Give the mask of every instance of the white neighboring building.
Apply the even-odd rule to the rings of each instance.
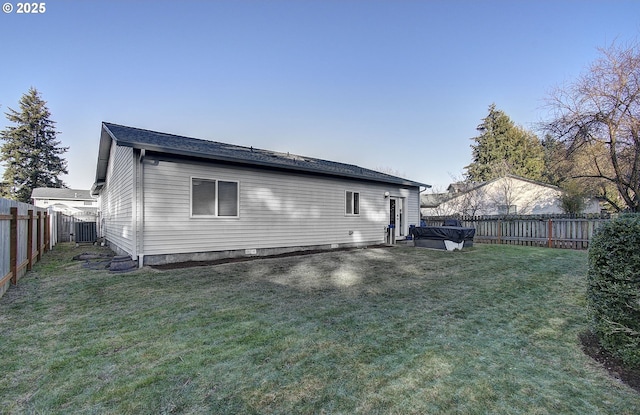
[[[98,209],[98,198],[92,197],[89,190],[83,190],[63,188],[42,188],[34,188],[31,196],[34,206],[44,208],[50,208],[55,211],[70,216],[74,216],[81,220],[95,220]]]
[[[562,188],[513,175],[508,175],[490,181],[474,184],[465,184],[455,183],[449,186],[447,193],[435,194],[422,194],[421,199],[421,216],[442,216],[465,215],[475,216],[490,215],[504,215],[509,214],[516,215],[563,214],[559,198],[562,193]],[[600,213],[601,209],[598,201],[594,199],[588,199],[583,213]]]

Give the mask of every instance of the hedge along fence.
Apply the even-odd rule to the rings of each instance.
[[[629,365],[640,368],[640,214],[627,214],[613,220],[598,230],[589,253],[589,263],[587,296],[592,322],[592,330],[598,337],[603,347]]]
[[[467,216],[459,217],[464,227],[471,227],[476,229],[474,241],[480,243],[504,244],[575,249],[587,249],[597,229],[610,220],[609,215],[587,215],[579,217],[574,217],[567,215],[541,215],[537,216]],[[447,217],[424,217],[423,220],[427,226],[440,226]]]
[[[25,273],[32,268],[33,264],[40,260],[44,252],[53,247],[55,239],[51,240],[51,225],[53,217],[46,209],[39,208],[28,204],[6,199],[0,199],[0,244],[2,248],[0,258],[0,297],[6,292],[10,284],[16,284]]]

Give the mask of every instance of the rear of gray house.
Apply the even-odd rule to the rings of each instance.
[[[99,216],[101,235],[114,251],[131,256],[141,266],[196,260],[205,260],[254,255],[265,255],[309,249],[333,249],[341,247],[360,247],[383,243],[393,236],[397,241],[409,235],[409,226],[419,224],[420,191],[428,185],[352,165],[306,157],[179,136],[103,122],[101,132],[95,182],[91,193],[99,198]]]

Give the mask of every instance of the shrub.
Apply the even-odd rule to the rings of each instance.
[[[587,195],[583,187],[579,185],[576,181],[568,180],[561,184],[563,190],[558,199],[562,210],[566,214],[576,215],[582,213],[586,207],[586,199]]]
[[[609,222],[600,228],[593,238],[589,253],[588,288],[588,301],[592,322],[592,330],[598,337],[603,347],[616,356],[622,359],[625,364],[640,367],[640,214],[624,215]]]

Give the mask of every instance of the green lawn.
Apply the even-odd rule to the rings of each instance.
[[[640,395],[616,380],[581,351],[578,335],[586,330],[585,294],[586,252],[483,244],[463,252],[447,252],[403,247],[357,250],[167,271],[143,269],[125,275],[86,269],[71,256],[99,248],[62,245],[56,248],[0,300],[0,413],[47,413],[148,414],[174,413],[391,414],[636,414],[640,405]]]

